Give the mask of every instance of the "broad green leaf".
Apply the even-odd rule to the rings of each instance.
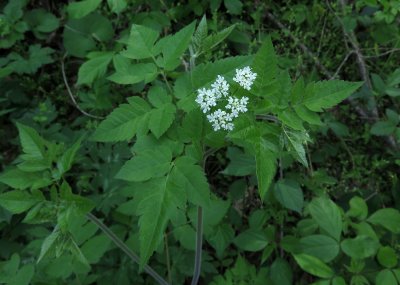
[[[17,168],[16,168],[5,171],[4,173],[0,174],[0,182],[1,182],[15,189],[20,189],[22,190],[33,186],[37,181],[41,179],[40,175],[38,173],[30,172],[25,172]]]
[[[204,207],[209,206],[210,198],[210,192],[208,183],[204,172],[202,168],[198,165],[196,165],[194,160],[188,157],[183,156],[175,160],[173,164],[174,166],[170,174],[170,183],[177,188],[182,189],[181,191],[187,191],[187,196],[189,201],[196,205],[200,205]]]
[[[147,27],[135,24],[131,26],[130,36],[127,43],[127,49],[120,54],[126,57],[133,59],[143,59],[153,57],[159,54],[154,50],[154,45],[159,35],[157,31]]]
[[[234,147],[228,147],[226,156],[230,159],[230,162],[226,168],[221,172],[227,175],[240,176],[245,176],[254,174],[256,172],[255,161],[254,156],[249,155],[242,151],[238,148]]]
[[[376,275],[375,284],[378,285],[397,285],[398,283],[395,276],[392,271],[388,269],[385,269],[381,271]]]
[[[71,19],[66,22],[63,35],[63,44],[69,55],[80,57],[85,57],[88,51],[96,49],[98,41],[102,42],[110,40],[114,34],[114,30],[110,21],[105,17],[96,12],[94,12],[80,19]]]
[[[161,67],[169,71],[173,70],[179,65],[181,61],[180,59],[181,55],[185,52],[188,47],[192,37],[195,27],[195,21],[182,29],[175,34],[164,38],[160,40],[157,44],[157,49],[162,51],[162,61]]]
[[[82,196],[81,195],[73,194],[72,190],[70,186],[67,182],[64,181],[60,187],[59,191],[61,200],[68,203],[68,205],[74,207],[73,210],[75,210],[78,214],[83,216],[84,215],[91,211],[95,206],[95,204],[90,200],[89,199]],[[68,208],[67,211],[69,210]]]
[[[386,136],[392,134],[396,129],[397,124],[392,123],[394,122],[388,121],[381,121],[374,123],[371,128],[371,133],[378,136]]]
[[[107,251],[110,247],[111,242],[110,238],[102,234],[91,238],[82,245],[81,249],[82,253],[85,257],[87,259],[88,263],[95,264],[99,262],[102,257]]]
[[[289,285],[293,284],[293,274],[292,269],[290,265],[285,259],[281,258],[277,258],[272,264],[270,268],[270,272],[269,274],[271,279],[274,283],[273,284],[285,285]]]
[[[277,200],[285,207],[289,209],[297,212],[301,214],[303,206],[304,198],[302,190],[299,184],[294,180],[284,179],[279,181],[275,184],[274,191],[274,195]]]
[[[216,251],[217,256],[221,258],[224,256],[224,252],[229,245],[232,241],[234,237],[234,231],[230,225],[225,223],[224,224],[217,226],[216,230],[215,231],[211,236],[207,238],[210,244]]]
[[[78,75],[78,79],[77,84],[79,85],[86,84],[90,86],[96,79],[104,76],[107,70],[108,65],[113,57],[114,52],[98,52],[87,61],[79,68]]]
[[[398,263],[398,259],[396,253],[393,248],[392,248],[388,246],[383,246],[385,247],[381,247],[378,252],[377,257],[378,262],[383,266],[387,268],[392,268],[396,267]]]
[[[119,55],[115,55],[113,59],[114,66],[116,70],[116,72],[109,76],[107,79],[114,82],[118,84],[135,84],[143,81],[147,84],[156,78],[157,74],[157,68],[155,64],[151,63],[142,63],[132,64],[131,60],[125,57]]]
[[[333,260],[339,253],[339,245],[337,241],[332,238],[328,236],[322,235],[312,235],[310,236],[304,237],[300,239],[300,244],[302,252],[306,254],[311,255],[318,258],[324,262],[329,262]]]
[[[339,103],[348,97],[353,93],[360,87],[362,86],[363,82],[349,82],[338,80],[330,80],[328,81],[322,81],[314,83],[310,83],[309,91],[303,102],[307,108],[313,111],[320,112],[324,109],[329,108]]]
[[[81,144],[83,137],[79,139],[78,139],[73,145],[66,150],[65,151],[57,162],[57,167],[60,173],[60,175],[62,175],[71,169],[73,163],[75,158],[76,154],[81,146]]]
[[[364,220],[368,215],[368,207],[365,201],[361,198],[356,196],[351,199],[349,203],[350,204],[350,208],[347,213],[348,216],[353,217],[354,217],[360,220]]]
[[[116,176],[116,178],[122,179],[128,181],[137,181],[135,182],[145,181],[151,178],[164,176],[170,169],[171,167],[172,154],[168,148],[163,147],[158,149],[148,150],[135,156],[130,160],[126,162]]]
[[[303,120],[310,124],[315,125],[323,125],[318,114],[312,111],[301,105],[294,107],[294,109],[297,115]]]
[[[36,130],[30,127],[17,123],[18,130],[19,132],[19,136],[22,148],[25,154],[25,160],[30,159],[43,159],[45,150],[45,140],[38,134]]]
[[[328,266],[319,259],[313,256],[305,254],[296,254],[298,255],[294,255],[294,257],[296,261],[303,270],[315,276],[323,278],[332,278],[334,275],[334,271]]]
[[[149,101],[154,107],[159,108],[163,107],[165,104],[172,103],[172,98],[167,92],[165,89],[159,86],[152,86],[149,90],[147,96]]]
[[[253,93],[259,96],[264,96],[265,94],[264,88],[269,85],[270,85],[273,80],[275,80],[277,72],[277,58],[275,54],[274,48],[270,37],[268,37],[262,44],[262,45],[256,54],[252,66],[253,72],[257,73],[257,77],[252,88]]]
[[[41,246],[41,248],[39,256],[37,262],[38,263],[42,260],[45,255],[50,252],[51,248],[57,243],[57,241],[61,235],[61,233],[58,227],[56,226],[51,234],[45,238]]]
[[[260,228],[259,230],[255,229],[249,229],[245,231],[240,233],[234,240],[235,245],[240,249],[241,249],[245,251],[255,251],[253,252],[259,251],[266,247],[268,243],[268,240],[266,234]]]
[[[104,142],[112,142],[130,140],[136,134],[138,130],[144,126],[147,126],[148,113],[151,109],[146,101],[139,97],[135,96],[127,99],[129,104],[122,104],[117,108],[102,121],[91,138],[94,140]]]
[[[99,6],[102,1],[103,0],[84,0],[82,1],[69,3],[67,7],[67,11],[70,17],[70,18],[74,18],[76,19],[81,18],[87,15],[93,11]]]
[[[321,197],[322,198],[317,198],[313,199],[309,205],[309,210],[312,217],[317,223],[321,229],[331,236],[337,241],[339,241],[341,236],[342,228],[342,218],[341,213],[338,207],[334,202],[329,199]]]
[[[205,52],[210,51],[227,38],[232,32],[235,28],[237,24],[234,24],[214,34],[207,36],[204,40],[201,49],[201,53]]]
[[[379,242],[368,236],[361,235],[351,239],[346,239],[341,242],[341,247],[343,252],[347,255],[355,259],[362,259],[370,257],[376,254],[377,251],[379,247]]]
[[[10,285],[27,285],[31,284],[31,279],[32,279],[34,275],[35,269],[33,264],[28,264],[19,269],[17,274],[11,278],[7,284]]]
[[[260,143],[256,148],[256,152],[255,156],[256,160],[256,172],[258,184],[258,192],[262,200],[265,196],[269,189],[271,183],[275,175],[276,169],[276,158],[275,154],[266,147],[264,143]]]
[[[171,215],[176,208],[183,207],[186,202],[186,196],[182,189],[176,188],[170,182],[168,177],[164,178],[154,179],[142,185],[142,189],[137,190],[138,209],[139,221],[140,259],[140,270],[142,270],[144,265],[148,262],[149,258],[162,241],[164,232],[168,221],[171,217]]]
[[[34,196],[26,191],[16,190],[12,190],[14,191],[10,191],[3,193],[0,194],[0,205],[9,211],[14,214],[18,214],[26,211],[32,207],[34,205],[39,202],[43,200],[40,196]]]
[[[331,285],[346,285],[346,283],[343,277],[337,276],[333,278],[332,281]]]
[[[108,5],[112,12],[116,13],[117,14],[121,13],[127,7],[127,3],[126,0],[107,0]]]
[[[224,4],[230,14],[239,15],[241,14],[243,5],[241,1],[239,0],[224,0]]]
[[[286,142],[288,149],[294,157],[306,167],[308,167],[308,161],[307,161],[305,149],[303,144],[305,144],[309,139],[308,135],[306,132],[294,131],[285,130],[284,128],[284,133],[286,140]]]
[[[153,110],[150,115],[149,124],[149,128],[150,130],[154,135],[157,139],[159,138],[166,132],[173,122],[175,118],[175,115],[176,109],[174,105],[170,103],[168,103]]]
[[[55,30],[59,27],[59,21],[54,15],[54,14],[48,12],[44,9],[40,8],[38,9],[34,9],[29,11],[24,15],[24,19],[35,33],[36,36],[38,36],[38,33],[47,33],[51,32]]]
[[[386,209],[381,209],[372,214],[367,220],[370,223],[375,225],[379,225],[385,228],[391,232],[396,234],[400,234],[400,213],[398,210],[391,208],[384,208]]]

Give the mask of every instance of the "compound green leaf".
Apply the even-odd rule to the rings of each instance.
[[[328,81],[322,81],[310,84],[309,91],[303,102],[307,108],[313,111],[319,112],[324,109],[329,108],[339,103],[356,91],[360,87],[362,86],[363,82],[349,82],[338,80],[330,80]]]
[[[122,104],[117,108],[102,121],[91,138],[96,141],[107,142],[125,141],[131,139],[137,132],[141,128],[147,125],[148,113],[151,109],[146,101],[139,97],[136,96],[128,98],[128,104]]]
[[[110,62],[113,57],[114,52],[98,52],[93,56],[80,67],[78,73],[78,79],[77,84],[79,85],[86,84],[90,86],[94,81],[96,79],[105,75],[108,66]]]
[[[131,26],[130,36],[127,43],[127,49],[120,54],[126,57],[133,59],[143,59],[153,57],[157,55],[157,53],[154,49],[154,45],[156,41],[159,36],[158,32],[148,27],[135,24]]]
[[[28,210],[29,209],[37,203],[43,200],[40,196],[34,196],[28,192],[26,191],[16,190],[12,190],[14,191],[10,191],[0,194],[0,205],[9,211],[14,214],[18,214]]]
[[[164,176],[170,169],[171,165],[172,155],[170,150],[165,147],[157,149],[147,150],[135,156],[130,160],[126,162],[116,176],[116,178],[122,179],[128,181],[137,181],[135,182],[145,181],[151,178],[160,177]]]
[[[256,172],[258,183],[258,191],[262,200],[268,191],[271,183],[275,175],[276,169],[276,157],[274,153],[268,149],[266,147],[262,142],[256,148],[255,159],[256,157]]]
[[[149,128],[153,134],[154,134],[157,139],[161,137],[168,129],[171,125],[175,118],[175,115],[176,109],[174,105],[170,103],[167,103],[160,107],[153,110],[150,115],[149,124]]]

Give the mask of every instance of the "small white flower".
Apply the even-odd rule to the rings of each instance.
[[[257,76],[257,73],[252,72],[250,67],[248,66],[241,69],[236,69],[236,74],[234,78],[232,79],[245,89],[248,90],[250,90],[253,83]]]
[[[229,85],[228,83],[223,76],[219,75],[218,75],[216,80],[211,86],[213,89],[216,95],[217,99],[221,98],[222,96],[224,97],[228,96],[229,89]]]
[[[211,107],[216,106],[216,101],[217,99],[215,94],[214,89],[208,89],[202,88],[204,89],[198,89],[198,95],[195,101],[199,104],[203,112],[204,113],[208,112],[211,108]]]
[[[238,117],[240,112],[241,113],[247,112],[247,105],[249,98],[247,97],[243,97],[240,99],[232,97],[228,97],[228,104],[226,105],[226,109],[230,109],[233,117]]]
[[[220,109],[219,109],[214,112],[208,115],[207,114],[207,118],[212,125],[215,132],[221,129],[228,130],[233,130],[234,124],[233,126],[232,119],[233,119],[232,114],[226,112]]]

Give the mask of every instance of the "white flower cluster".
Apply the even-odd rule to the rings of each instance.
[[[242,69],[236,69],[236,74],[234,78],[232,79],[245,89],[248,90],[250,90],[253,83],[256,78],[257,74],[252,72],[250,67],[247,66]]]
[[[211,111],[212,107],[215,107],[219,101],[228,101],[225,107],[226,111],[222,110],[219,108],[215,111],[207,115],[208,120],[212,125],[215,132],[222,129],[230,131],[234,129],[233,119],[238,117],[240,113],[248,112],[247,106],[249,99],[248,97],[237,98],[229,95],[229,84],[222,75],[218,75],[216,81],[211,84],[211,89],[202,88],[197,90],[198,94],[195,101],[200,105],[201,110],[205,113]],[[242,69],[236,69],[236,74],[233,80],[246,90],[250,90],[253,83],[257,75],[258,74],[252,72],[250,67],[247,66]]]

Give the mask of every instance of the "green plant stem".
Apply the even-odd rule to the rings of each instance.
[[[167,270],[168,278],[168,282],[172,284],[171,268],[170,259],[168,243],[168,236],[165,232],[164,234],[165,248],[166,256]]]
[[[90,213],[89,213],[85,215],[88,219],[99,227],[107,237],[108,237],[125,253],[136,263],[139,264],[140,260],[139,256],[134,253],[124,242],[120,239],[105,225],[100,221],[97,217]],[[149,266],[148,265],[144,265],[144,271],[150,275],[156,280],[158,284],[163,285],[169,285],[169,283],[163,279],[160,275]]]
[[[191,285],[195,285],[198,283],[200,276],[201,270],[202,250],[202,246],[203,226],[203,211],[201,206],[198,206],[197,217],[197,223],[196,242],[195,263],[194,267],[194,271],[192,280]]]

